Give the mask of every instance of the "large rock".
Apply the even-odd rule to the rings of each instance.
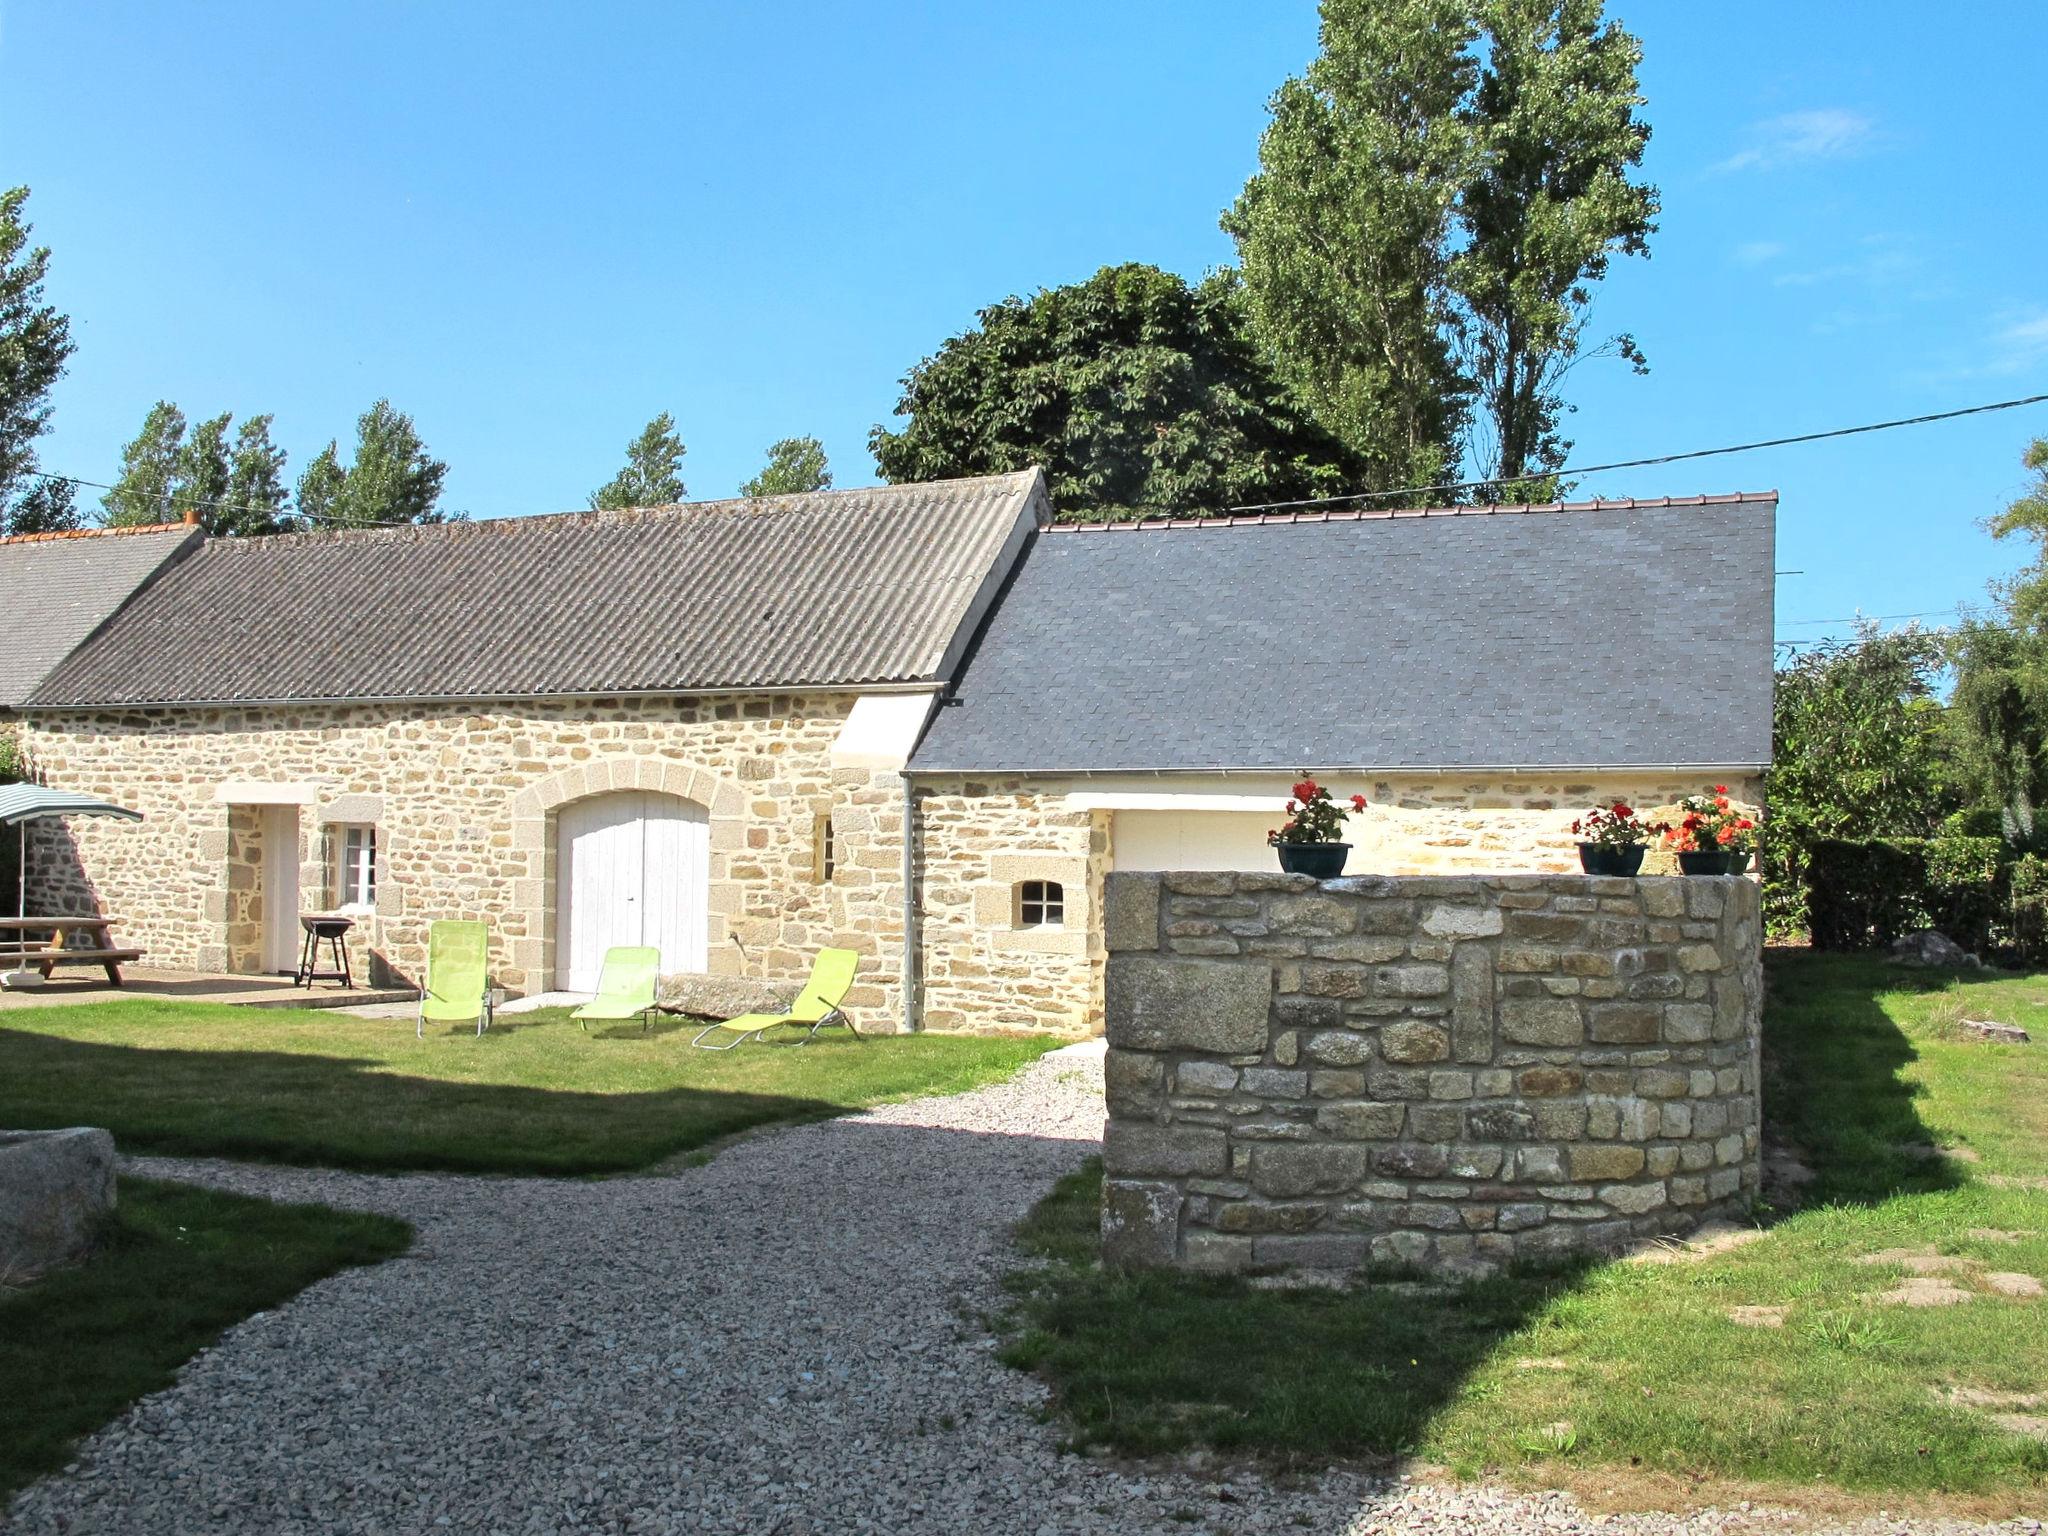
[[[80,1127],[60,1130],[0,1132],[0,1279],[21,1280],[85,1258],[115,1207],[115,1143],[105,1129]]]
[[[1895,963],[1917,966],[1944,968],[1978,967],[1982,964],[1978,957],[1936,930],[1920,930],[1900,936],[1891,946],[1890,957]]]
[[[657,990],[658,1003],[662,1010],[724,1020],[755,1012],[780,1013],[788,1009],[797,989],[779,986],[755,979],[692,973],[679,973],[660,977]]]

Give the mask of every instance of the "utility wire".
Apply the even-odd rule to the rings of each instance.
[[[26,473],[45,480],[105,491],[143,501],[158,500],[168,508],[205,508],[258,513],[272,517],[296,517],[311,522],[324,522],[346,527],[407,527],[416,525],[402,520],[361,520],[340,518],[327,514],[309,514],[301,512],[285,512],[282,508],[258,503],[236,503],[218,499],[192,498],[167,492],[154,496],[123,489],[119,486],[30,468]]]
[[[1577,476],[1624,469],[1648,467],[1851,436],[1932,423],[2048,402],[2048,392],[2019,398],[1929,414],[1725,446],[1577,467],[1566,466],[1547,472],[1541,478]],[[1418,486],[1337,496],[1236,506],[1225,509],[1231,514],[1333,505],[1387,498],[1484,488],[1505,483],[1497,478]]]
[[[1833,439],[1940,422],[2048,402],[2048,392],[2029,396],[1928,414],[1776,438],[1586,466],[1565,466],[1545,473],[1544,478],[1561,478],[1668,464]],[[1479,489],[1504,483],[1498,478],[1430,484],[1334,496],[1238,505],[1223,509],[1227,515],[1332,506],[1397,497]],[[166,496],[166,504],[279,515],[278,508],[214,500]],[[133,496],[118,486],[40,470],[28,470],[41,479]],[[414,524],[396,520],[355,520],[296,513],[307,521],[322,521],[349,527],[406,527]]]

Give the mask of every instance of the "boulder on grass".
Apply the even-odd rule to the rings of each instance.
[[[1927,929],[1902,935],[1891,946],[1890,957],[1893,962],[1913,966],[1954,969],[1982,966],[1981,960],[1938,931]]]
[[[45,1131],[0,1131],[0,1277],[17,1282],[86,1258],[115,1206],[115,1143],[105,1129],[80,1127]]]
[[[780,1013],[788,1009],[797,990],[750,978],[717,976],[699,973],[679,973],[660,977],[657,990],[658,1006],[665,1011],[722,1020],[756,1012]]]

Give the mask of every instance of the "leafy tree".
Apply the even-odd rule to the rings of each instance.
[[[1443,483],[1467,460],[1503,494],[1550,495],[1570,444],[1559,433],[1562,377],[1581,356],[1615,352],[1642,369],[1642,353],[1626,334],[1583,352],[1591,291],[1615,253],[1645,253],[1658,205],[1656,189],[1631,179],[1649,132],[1636,116],[1638,40],[1602,17],[1602,0],[1323,0],[1320,57],[1276,93],[1256,172],[1222,223],[1237,241],[1258,334],[1280,372],[1331,429],[1370,461],[1376,487]]]
[[[2032,442],[2022,460],[2035,477],[2028,490],[1986,524],[1996,538],[2025,537],[2036,545],[2032,562],[1993,591],[2003,613],[1993,617],[1973,617],[1958,628],[1951,649],[1956,677],[1951,709],[1958,767],[1975,799],[1998,812],[2009,841],[2034,843],[2033,808],[2048,798],[2048,437]]]
[[[1762,859],[1767,904],[1776,927],[1802,927],[1805,848],[1815,839],[1931,835],[1958,802],[1948,763],[1948,732],[1937,689],[1948,656],[1944,636],[1915,628],[1885,633],[1866,623],[1853,640],[1822,645],[1797,656],[1776,673],[1772,765]]]
[[[591,494],[590,508],[604,510],[641,506],[668,505],[682,501],[688,495],[681,473],[681,463],[687,451],[668,412],[662,412],[645,426],[639,435],[626,446],[627,463],[614,478]]]
[[[1483,29],[1484,64],[1465,116],[1479,153],[1459,199],[1458,218],[1466,244],[1449,262],[1448,277],[1464,320],[1465,358],[1492,448],[1478,455],[1482,472],[1498,482],[1493,495],[1548,498],[1571,445],[1559,432],[1562,377],[1580,358],[1593,284],[1605,276],[1612,253],[1646,255],[1660,199],[1654,186],[1631,180],[1651,132],[1636,116],[1641,44],[1617,24],[1602,24],[1602,0],[1487,0],[1476,9]],[[1617,354],[1642,373],[1648,365],[1632,337],[1621,333],[1584,355]],[[1517,485],[1528,475],[1543,477],[1536,485]]]
[[[46,531],[54,519],[60,525],[70,506],[69,487],[60,492],[32,472],[36,469],[35,440],[46,431],[50,414],[48,397],[74,350],[67,318],[44,301],[43,290],[50,254],[48,247],[28,247],[31,227],[23,217],[29,189],[18,186],[0,193],[0,525],[12,532]]]
[[[76,506],[75,487],[67,481],[36,478],[16,498],[5,522],[4,531],[13,535],[19,535],[76,530],[84,526],[84,518]]]
[[[272,416],[265,414],[245,419],[237,432],[230,463],[225,508],[217,514],[216,531],[239,535],[258,535],[281,531],[292,523],[285,509],[289,496],[284,477],[286,453],[272,443],[269,433]]]
[[[203,521],[219,514],[229,487],[230,467],[227,435],[232,413],[224,413],[194,425],[175,456],[170,520],[179,520],[190,511]]]
[[[1221,222],[1237,243],[1253,323],[1280,375],[1325,426],[1367,460],[1371,489],[1423,485],[1455,477],[1471,388],[1456,368],[1446,249],[1458,195],[1475,170],[1473,137],[1460,114],[1478,75],[1469,49],[1476,32],[1466,0],[1322,0],[1321,52],[1303,77],[1286,81],[1270,101],[1272,119],[1260,142],[1260,167]]]
[[[758,475],[741,486],[742,495],[750,498],[822,491],[831,488],[832,477],[822,443],[815,436],[780,439],[768,449],[768,463]]]
[[[340,462],[337,443],[332,441],[312,460],[298,482],[298,516],[318,526],[361,527],[409,523],[432,524],[448,520],[437,505],[448,466],[430,456],[411,419],[382,398],[359,418],[353,462],[345,467]]]
[[[1248,339],[1241,288],[1232,273],[1217,274],[1195,288],[1155,266],[1127,264],[1103,268],[1087,281],[1004,300],[979,312],[977,326],[950,339],[906,377],[896,414],[909,419],[899,432],[876,426],[868,440],[885,479],[898,483],[1045,467],[1056,507],[1075,519],[1216,510],[1235,504],[1336,494],[1358,487],[1366,466],[1289,398]]]
[[[111,526],[136,526],[177,520],[175,494],[181,473],[187,420],[174,403],[159,400],[150,408],[136,437],[124,446],[116,485],[101,498],[105,521]]]

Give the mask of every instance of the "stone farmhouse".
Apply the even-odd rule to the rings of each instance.
[[[416,978],[434,919],[481,918],[491,926],[494,981],[515,993],[589,989],[606,946],[657,943],[669,970],[797,983],[822,945],[848,946],[864,957],[849,1009],[861,1028],[1097,1030],[1102,1020],[1105,879],[1111,871],[1272,869],[1265,834],[1301,768],[1373,802],[1352,824],[1354,873],[1528,872],[1576,867],[1568,822],[1583,806],[1620,797],[1651,807],[1719,781],[1759,805],[1770,745],[1773,494],[1431,511],[1310,513],[1110,525],[1056,524],[1039,471],[974,479],[685,506],[239,540],[157,534],[169,555],[65,648],[22,697],[18,733],[39,777],[141,810],[144,823],[40,823],[30,852],[33,903],[55,910],[98,905],[155,964],[254,973],[290,966],[303,911],[347,911],[365,974]]]

